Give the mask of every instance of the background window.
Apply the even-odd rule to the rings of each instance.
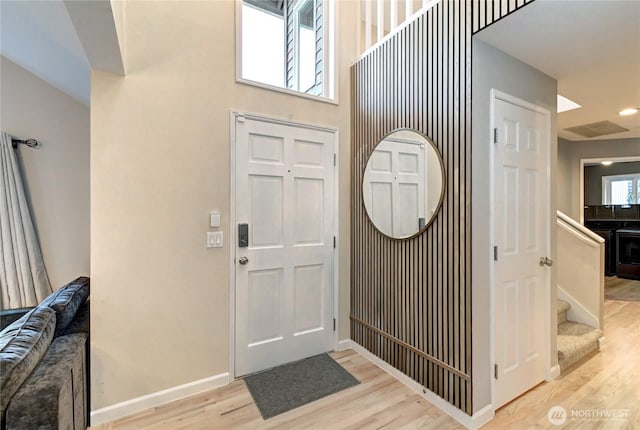
[[[634,174],[632,175],[606,176],[603,177],[603,204],[610,205],[640,204],[639,195],[640,197],[640,174]]]

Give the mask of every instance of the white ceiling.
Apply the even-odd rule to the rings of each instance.
[[[64,3],[60,0],[35,1],[19,0],[0,0],[0,54],[88,106],[90,98],[90,65],[70,18]]]
[[[480,39],[557,79],[559,93],[583,106],[582,108],[562,113],[558,117],[558,131],[560,137],[570,140],[592,140],[634,138],[640,137],[640,114],[623,118],[616,113],[626,107],[640,107],[640,0],[537,0],[521,10],[478,33]],[[630,131],[589,139],[562,129],[603,120],[607,120],[626,128]]]

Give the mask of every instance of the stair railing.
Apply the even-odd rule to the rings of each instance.
[[[557,215],[557,268],[558,298],[565,300],[570,303],[571,307],[568,313],[569,319],[598,328],[602,330],[604,319],[604,239],[558,210]]]

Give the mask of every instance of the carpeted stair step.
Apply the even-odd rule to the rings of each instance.
[[[563,323],[567,322],[567,312],[570,307],[570,304],[564,300],[558,299],[557,310],[558,317],[557,320],[558,326]]]
[[[558,344],[558,361],[562,372],[579,361],[591,352],[598,349],[598,340],[602,335],[602,331],[589,326],[571,321],[561,323],[558,327],[557,346]]]

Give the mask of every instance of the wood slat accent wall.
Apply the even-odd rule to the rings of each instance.
[[[481,30],[514,12],[518,9],[534,1],[535,0],[471,0],[473,4],[472,6],[473,12],[472,31],[475,33]]]
[[[422,16],[362,58],[352,68],[352,147],[351,338],[382,359],[468,414],[472,414],[471,365],[471,152],[471,35],[534,0],[443,0]],[[367,161],[375,146],[385,135],[397,128],[413,128],[427,135],[441,152],[445,167],[446,189],[442,207],[432,225],[422,234],[410,240],[393,240],[382,235],[374,228],[365,211],[362,196],[362,181]]]

